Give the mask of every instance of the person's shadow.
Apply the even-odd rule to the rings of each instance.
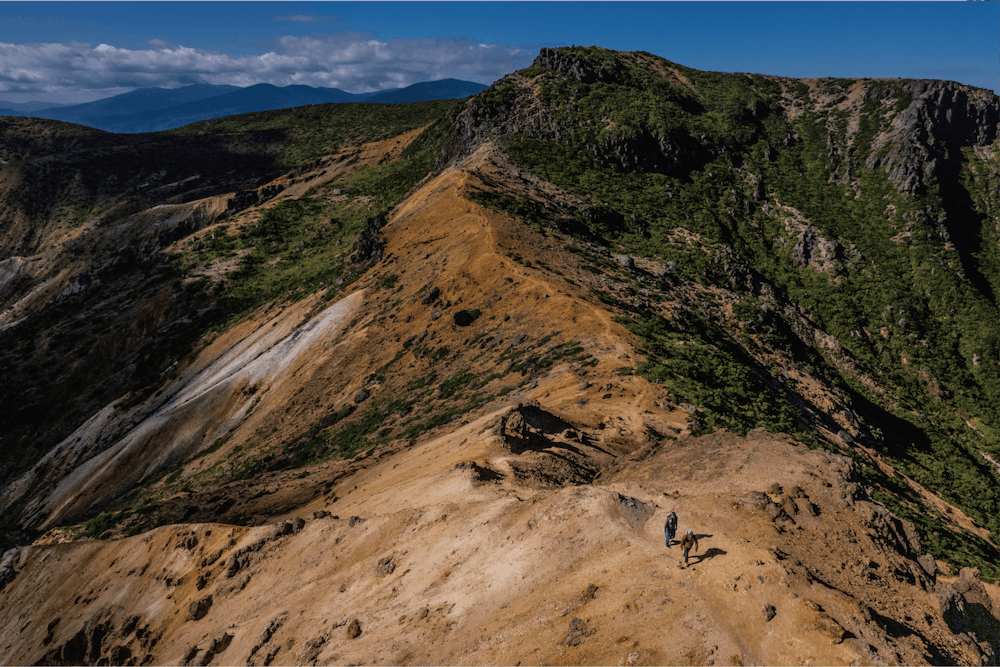
[[[727,554],[727,552],[721,549],[712,547],[701,554],[691,554],[692,561],[691,565],[699,564],[714,557]],[[698,560],[692,560],[696,558]]]

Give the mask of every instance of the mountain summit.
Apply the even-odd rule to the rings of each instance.
[[[8,662],[22,664],[804,664],[992,664],[1000,653],[998,563],[1000,427],[1000,158],[997,153],[1000,100],[990,92],[939,80],[807,79],[694,70],[650,54],[575,47],[542,50],[533,64],[468,99],[384,105],[327,104],[212,119],[153,135],[115,135],[50,120],[0,118],[0,513],[0,645]],[[687,555],[662,532],[670,511],[698,542]]]

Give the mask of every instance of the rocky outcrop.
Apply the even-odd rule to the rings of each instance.
[[[580,645],[584,638],[594,633],[593,629],[588,627],[587,622],[575,616],[569,623],[568,630],[563,642],[567,646],[574,647]]]
[[[33,664],[56,665],[79,665],[86,664],[123,665],[148,664],[152,659],[150,653],[159,641],[160,633],[151,631],[149,625],[138,616],[130,616],[117,623],[113,613],[106,611],[83,623],[77,632],[68,639],[51,647]],[[60,617],[48,623],[48,633],[43,643],[46,647],[54,643],[53,636],[64,623]],[[198,664],[210,664],[206,661]]]
[[[273,184],[252,190],[241,190],[235,193],[227,202],[227,214],[231,215],[239,212],[251,207],[258,206],[272,199],[285,189],[284,184]]]
[[[622,517],[629,523],[638,529],[642,529],[645,524],[654,514],[654,507],[636,498],[615,493],[612,497],[612,502],[616,512],[620,512]]]
[[[989,146],[997,139],[1000,120],[1000,103],[994,95],[949,81],[917,80],[907,85],[903,92],[912,97],[912,102],[895,117],[890,128],[872,142],[871,151],[865,161],[865,166],[870,169],[882,168],[901,192],[914,195],[924,192],[929,178],[941,178],[944,170],[954,171],[958,168],[947,163],[956,163],[962,146]],[[868,91],[869,99],[881,96]],[[881,95],[888,89],[881,88]]]
[[[211,608],[213,603],[213,595],[209,595],[205,597],[191,603],[190,603],[186,620],[193,621],[198,621],[205,617]]]
[[[354,247],[353,261],[357,264],[364,264],[371,261],[380,261],[383,255],[386,242],[380,231],[386,223],[385,215],[379,215],[368,218],[365,229],[359,237]]]
[[[557,134],[554,121],[535,99],[528,83],[516,73],[507,76],[494,83],[487,91],[469,100],[465,110],[455,121],[454,130],[442,147],[442,155],[438,162],[439,166],[450,164],[470,155],[478,148],[490,141],[507,139],[520,133],[536,138],[555,138]]]
[[[18,573],[18,566],[23,554],[23,548],[14,548],[6,551],[0,557],[0,593],[10,583],[15,579]]]
[[[817,228],[807,224],[802,229],[797,241],[792,250],[792,260],[798,266],[803,267],[808,266],[820,271],[826,271],[832,269],[838,261],[843,260],[843,249],[840,243],[835,240],[826,239]]]
[[[625,172],[644,171],[676,176],[691,170],[710,155],[708,151],[688,134],[682,130],[673,131],[661,136],[656,135],[647,129],[630,136],[622,135],[608,137],[601,145],[590,147],[594,158],[604,166],[613,166]]]
[[[504,446],[514,452],[520,452],[532,448],[543,448],[549,445],[549,436],[569,429],[571,425],[541,407],[537,402],[533,401],[520,404],[494,421],[487,427],[503,439]]]
[[[996,660],[1000,653],[1000,623],[992,606],[991,600],[978,576],[978,569],[963,568],[958,579],[951,584],[939,583],[936,589],[940,611],[952,632],[969,637],[974,641],[967,642],[967,648],[980,654],[983,664],[996,664]]]
[[[791,243],[791,260],[797,266],[835,275],[860,260],[861,255],[852,243],[847,248],[838,238],[828,238],[796,209],[778,204],[776,209],[783,218],[784,226],[784,234],[776,237],[772,244],[786,248]]]
[[[595,65],[588,59],[574,53],[572,49],[558,48],[542,48],[532,64],[533,67],[538,67],[568,74],[574,77],[579,82],[588,84],[597,82],[608,83],[618,83],[624,78],[624,69],[619,60],[613,59],[609,62]]]

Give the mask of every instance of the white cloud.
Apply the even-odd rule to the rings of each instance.
[[[169,44],[161,40],[152,40],[147,49],[137,50],[73,42],[62,44],[20,44],[0,43],[0,96],[6,98],[40,96],[52,101],[78,102],[106,97],[139,87],[174,87],[196,83],[223,84],[246,86],[264,82],[284,87],[292,84],[340,88],[354,93],[406,86],[416,82],[450,77],[488,84],[516,69],[529,65],[537,49],[498,44],[480,44],[463,38],[441,39],[404,39],[380,41],[362,32],[279,37],[259,45],[266,52],[261,56],[234,57],[224,53]]]
[[[275,17],[275,20],[283,22],[317,23],[321,20],[316,16],[294,15],[292,16],[283,16]]]

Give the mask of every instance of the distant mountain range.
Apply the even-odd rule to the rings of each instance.
[[[453,79],[417,83],[402,89],[392,89],[373,93],[353,94],[334,88],[317,88],[301,85],[279,87],[269,84],[259,84],[245,88],[223,85],[197,84],[174,89],[155,88],[143,89],[88,103],[66,106],[56,105],[41,110],[39,103],[27,103],[0,108],[0,116],[22,116],[64,121],[116,133],[141,133],[168,130],[203,120],[260,111],[265,111],[317,104],[354,102],[401,103],[440,99],[456,99],[471,96],[485,89],[486,85]]]
[[[42,110],[71,106],[71,105],[37,101],[31,101],[23,103],[16,103],[0,101],[0,107],[4,107],[0,111],[6,112],[11,111],[19,113],[31,113]],[[11,115],[5,113],[0,115]]]

